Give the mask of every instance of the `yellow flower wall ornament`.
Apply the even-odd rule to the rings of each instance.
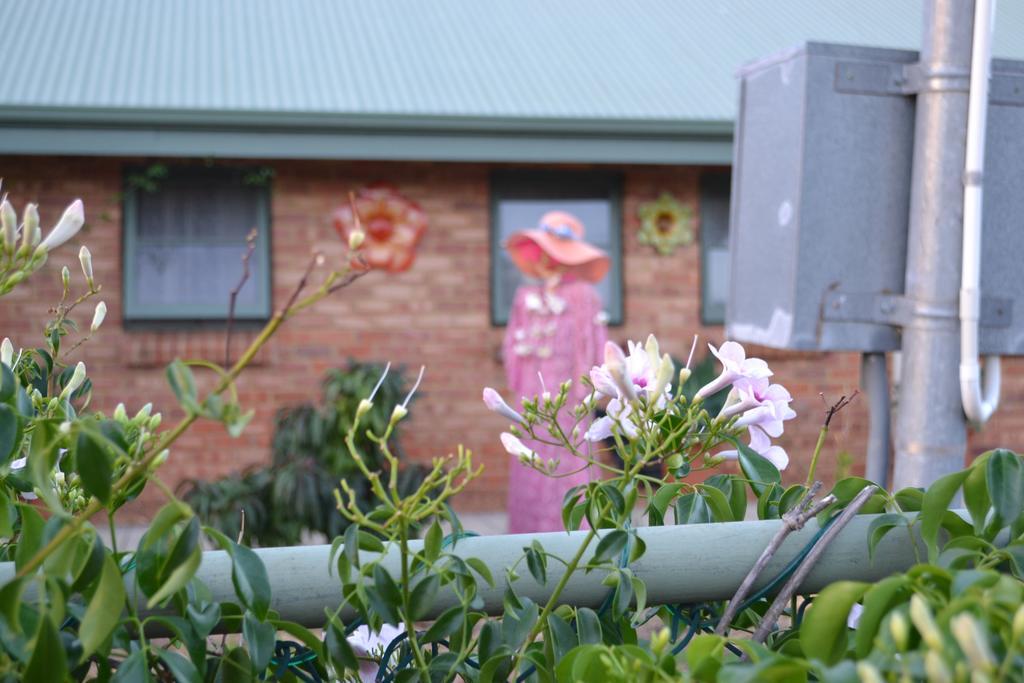
[[[662,255],[671,255],[677,247],[691,245],[694,240],[692,211],[690,207],[681,203],[668,193],[664,193],[656,200],[640,205],[638,212],[641,222],[641,228],[638,235],[640,244],[652,246]]]

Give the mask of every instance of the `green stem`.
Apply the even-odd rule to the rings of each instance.
[[[828,426],[823,426],[820,432],[813,454],[805,486],[809,488],[813,483],[820,453],[821,453],[828,431]]]
[[[408,528],[407,522],[403,519],[399,521],[401,569],[403,591],[404,613],[404,618],[409,644],[422,676],[429,680],[429,669],[419,645],[416,635],[415,625],[411,616],[411,591],[409,569]]]

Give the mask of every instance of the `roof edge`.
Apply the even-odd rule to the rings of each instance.
[[[390,131],[399,132],[434,131],[465,132],[614,134],[641,135],[732,136],[733,124],[732,120],[709,120],[614,118],[506,117],[448,115],[409,115],[385,113],[373,114],[232,110],[166,109],[15,106],[5,105],[0,110],[0,125],[116,127],[154,127],[244,129],[252,128]]]

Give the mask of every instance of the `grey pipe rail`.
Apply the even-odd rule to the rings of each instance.
[[[782,523],[777,520],[638,528],[637,533],[646,544],[646,553],[629,567],[648,584],[648,604],[689,604],[730,598]],[[325,609],[335,609],[341,602],[341,584],[335,569],[329,570],[330,545],[256,549],[269,574],[272,593],[271,607],[284,619],[315,628],[325,624]],[[877,581],[916,563],[915,546],[924,558],[923,544],[915,537],[913,544],[906,528],[892,530],[878,545],[870,561],[867,550],[868,529],[876,514],[857,516],[834,540],[800,588],[800,593],[812,593],[837,580]],[[535,538],[547,552],[566,559],[574,555],[585,535],[586,531],[511,535],[483,536],[460,539],[447,550],[461,557],[477,557],[485,562],[495,577],[495,587],[479,581],[479,591],[486,613],[501,614],[506,568],[516,563]],[[218,602],[237,601],[231,581],[231,559],[224,551],[207,551],[197,574]],[[578,572],[567,585],[559,601],[576,606],[599,607],[609,590],[601,584],[603,570],[589,573]],[[788,536],[754,587],[760,589],[794,559],[815,534],[818,525],[812,521],[807,527]],[[521,562],[516,591],[543,605],[566,569],[559,563],[549,561],[545,585],[537,584]],[[426,618],[431,619],[456,603],[453,595],[442,590]],[[383,566],[398,577],[398,553],[391,549],[383,554]],[[14,577],[13,563],[0,563],[0,586]],[[353,620],[355,612],[348,607],[340,614],[345,621]],[[419,548],[422,541],[411,541],[412,548]],[[362,559],[369,560],[373,554],[363,552]],[[140,595],[140,610],[146,600]],[[598,544],[593,542],[587,556]],[[129,573],[125,582],[134,581]]]

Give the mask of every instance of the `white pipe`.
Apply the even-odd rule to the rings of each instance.
[[[989,76],[991,65],[991,44],[995,6],[995,0],[976,0],[975,7],[967,128],[964,182],[963,242],[960,299],[961,344],[959,373],[963,409],[969,421],[976,426],[984,424],[995,411],[999,401],[1001,372],[999,356],[985,356],[983,388],[979,360],[980,281],[981,257],[983,178]]]

